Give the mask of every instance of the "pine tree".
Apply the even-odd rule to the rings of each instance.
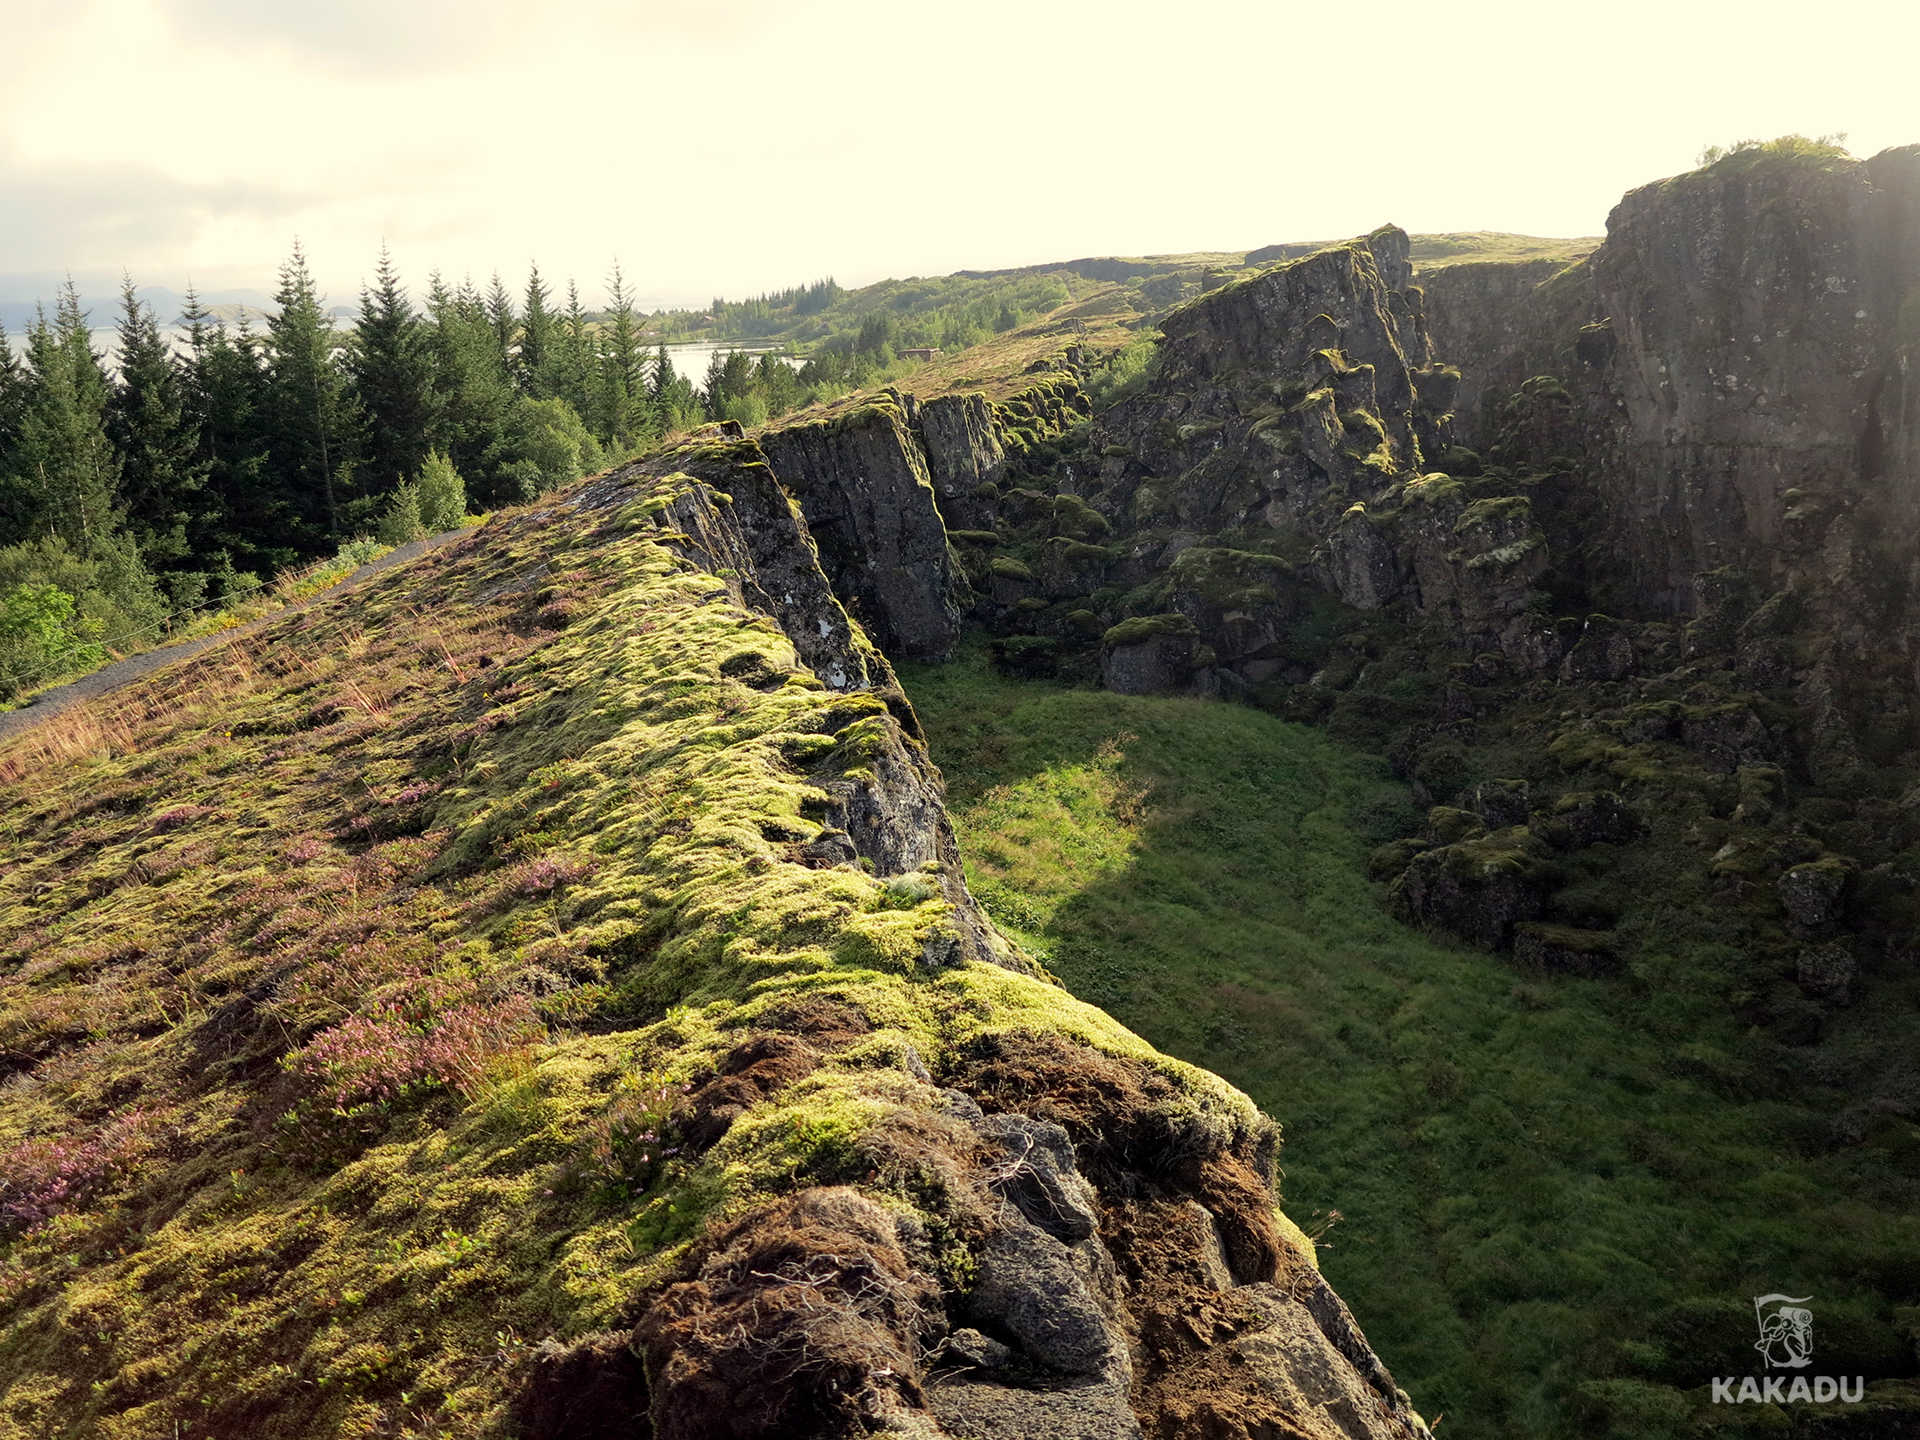
[[[7,454],[15,441],[25,382],[25,372],[12,347],[4,325],[0,323],[0,472],[4,472]]]
[[[267,379],[258,343],[243,312],[236,337],[210,316],[190,289],[184,319],[189,347],[182,361],[186,412],[198,435],[198,458],[206,467],[209,500],[206,535],[194,546],[205,570],[219,577],[222,592],[248,572],[265,572],[294,560],[300,552],[289,542],[292,524],[290,495],[267,482]]]
[[[710,356],[709,365],[701,386],[706,404],[708,419],[722,418],[722,410],[728,397],[727,390],[726,356],[716,349]]]
[[[559,327],[553,366],[553,394],[565,400],[575,412],[592,426],[593,404],[593,345],[591,332],[575,283],[570,279],[568,287],[568,308]]]
[[[377,501],[422,466],[434,440],[439,407],[435,390],[435,365],[428,330],[399,281],[388,250],[382,246],[373,287],[361,291],[359,319],[346,362],[353,393],[366,424],[360,482],[364,507]]]
[[[318,553],[342,538],[345,503],[352,498],[354,412],[345,379],[335,356],[337,339],[298,242],[282,269],[275,299],[279,312],[269,319],[267,410],[268,456],[273,483],[285,488],[290,498],[295,544],[306,553]]]
[[[416,494],[420,521],[425,533],[434,534],[453,529],[464,523],[467,513],[465,483],[447,456],[434,450],[428,454],[413,485]]]
[[[139,301],[131,276],[123,278],[118,381],[107,404],[106,427],[121,463],[120,498],[128,526],[148,567],[158,571],[194,573],[193,532],[206,505],[207,468],[198,455],[198,438],[188,417],[179,371],[150,307]]]
[[[536,399],[545,398],[555,393],[553,372],[558,319],[549,307],[550,293],[540,276],[536,263],[530,269],[525,296],[520,345],[516,363],[516,377],[522,392]]]
[[[609,280],[609,301],[606,325],[601,333],[597,366],[598,384],[594,398],[596,427],[605,442],[619,449],[630,449],[652,434],[652,416],[646,380],[647,355],[640,334],[640,325],[631,292],[626,288],[620,265],[615,260]]]
[[[473,495],[484,507],[519,499],[522,487],[504,473],[512,458],[503,451],[516,397],[508,378],[488,307],[469,283],[452,292],[437,274],[432,279],[429,302],[435,390],[442,398],[433,442],[468,480]]]
[[[505,289],[498,271],[492,274],[491,285],[485,301],[486,316],[494,336],[503,374],[512,375],[515,367],[514,344],[517,337],[519,322],[510,296]]]
[[[90,555],[118,529],[116,505],[120,466],[104,428],[109,387],[71,279],[61,290],[52,322],[40,310],[27,336],[26,362],[28,373],[21,388],[17,434],[9,459],[9,510],[14,513],[15,538],[56,535],[82,556]]]
[[[16,483],[12,473],[14,452],[18,442],[20,420],[24,409],[28,379],[27,372],[13,349],[4,327],[0,325],[0,546],[22,538],[26,531],[14,529],[27,515],[26,495],[16,493]]]
[[[655,353],[649,386],[649,397],[657,433],[666,434],[674,430],[676,417],[673,411],[673,402],[676,376],[666,345],[661,342]]]

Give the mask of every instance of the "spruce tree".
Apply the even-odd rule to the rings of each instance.
[[[16,538],[56,536],[84,557],[118,530],[116,507],[120,465],[105,430],[109,386],[71,279],[60,292],[53,321],[40,310],[26,340],[26,376],[20,390],[17,434],[9,459],[9,509],[15,511]]]
[[[593,421],[593,346],[591,330],[574,281],[569,280],[567,312],[559,328],[553,372],[553,393],[566,402],[592,429]]]
[[[107,404],[107,431],[121,462],[120,499],[128,526],[149,569],[186,576],[197,571],[193,553],[194,532],[206,505],[207,468],[198,455],[198,436],[188,415],[180,373],[151,308],[139,300],[131,276],[123,277],[119,340],[119,376]],[[197,586],[183,578],[171,583],[178,594]]]
[[[259,344],[243,312],[235,335],[202,308],[190,291],[184,319],[188,332],[188,349],[183,361],[187,412],[198,433],[198,457],[207,468],[208,534],[196,547],[208,572],[225,578],[216,583],[223,591],[241,574],[266,572],[292,561],[300,552],[292,542],[293,522],[291,493],[267,480],[269,386]]]
[[[15,440],[25,383],[24,369],[14,351],[4,326],[0,323],[0,472],[5,470],[6,456]]]
[[[346,362],[353,394],[365,422],[360,488],[366,505],[375,503],[422,466],[434,440],[439,408],[435,388],[435,365],[428,330],[397,277],[389,252],[382,246],[373,287],[361,291],[359,319]]]
[[[550,308],[550,292],[541,278],[536,264],[531,264],[525,295],[520,344],[516,362],[516,379],[523,393],[537,399],[546,398],[555,393],[554,382],[555,339],[558,319]]]
[[[267,439],[272,483],[286,489],[295,545],[306,553],[319,553],[342,538],[345,503],[352,498],[354,413],[345,378],[335,356],[337,338],[298,241],[289,260],[283,265],[275,298],[278,311],[268,322]]]
[[[494,271],[485,303],[486,318],[494,336],[502,372],[510,376],[514,370],[514,344],[517,337],[519,322],[510,296],[505,289],[498,271]]]
[[[654,425],[657,433],[666,434],[674,429],[676,418],[673,407],[676,375],[666,345],[662,342],[655,352],[649,387],[649,397],[654,416]]]
[[[515,399],[487,305],[469,283],[452,292],[436,273],[431,284],[429,306],[435,389],[442,398],[433,446],[447,454],[483,507],[523,498],[503,472],[511,459],[503,450]]]
[[[600,335],[597,372],[598,384],[594,398],[596,427],[606,442],[617,449],[630,449],[652,434],[650,395],[645,383],[647,358],[632,294],[627,288],[617,259],[610,274],[607,322]]]

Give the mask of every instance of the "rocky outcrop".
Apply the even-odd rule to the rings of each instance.
[[[602,1336],[543,1357],[516,1410],[535,1440],[616,1423],[598,1405],[643,1406],[661,1440],[882,1432],[955,1440],[1107,1440],[1176,1433],[1195,1406],[1250,1418],[1229,1436],[1282,1432],[1338,1440],[1416,1440],[1426,1431],[1340,1302],[1275,1219],[1275,1127],[1242,1102],[1224,1109],[1150,1066],[1044,1031],[1018,1030],[982,1037],[937,1080],[912,1044],[861,1062],[858,1075],[886,1074],[884,1111],[837,1162],[858,1185],[817,1176],[710,1229],[648,1302],[625,1348]],[[650,532],[693,569],[725,582],[724,600],[767,619],[840,679],[824,734],[787,742],[820,796],[805,813],[818,832],[790,855],[808,869],[849,868],[889,879],[911,905],[938,893],[948,913],[904,961],[915,975],[951,975],[981,961],[1028,976],[1032,968],[986,922],[966,889],[935,772],[889,665],[835,601],[815,563],[808,521],[788,503],[756,443],[720,426],[589,486],[576,511],[628,534]],[[796,1088],[831,1076],[837,1053],[879,1025],[853,1007],[814,1004],[760,1022],[691,1082],[668,1123],[688,1156],[718,1150]],[[1176,1215],[1207,1238],[1212,1256],[1197,1287],[1143,1282],[1181,1259],[1148,1237],[1145,1218]],[[722,680],[767,692],[796,681],[752,649],[719,665]],[[1232,1321],[1169,1347],[1162,1312],[1173,1304],[1204,1304]],[[1192,637],[1191,623],[1172,615],[1155,631]]]
[[[1467,376],[1494,400],[1535,374],[1558,376],[1556,406],[1460,407],[1477,439],[1530,464],[1578,461],[1586,579],[1601,600],[1630,614],[1690,614],[1698,576],[1732,568],[1765,591],[1800,578],[1844,605],[1887,558],[1885,535],[1914,519],[1920,503],[1920,407],[1910,353],[1920,340],[1913,300],[1920,276],[1920,146],[1886,152],[1866,161],[1762,148],[1629,193],[1610,215],[1606,240],[1590,258],[1539,283],[1531,267],[1465,266],[1430,277],[1426,289],[1435,332]]]
[[[1414,370],[1432,359],[1416,297],[1412,293],[1405,234],[1389,226],[1362,242],[1323,251],[1214,291],[1167,316],[1155,384],[1103,417],[1097,434],[1103,465],[1089,492],[1112,520],[1133,529],[1166,526],[1208,532],[1233,526],[1298,524],[1332,501],[1344,506],[1376,496],[1396,478],[1419,470],[1425,419],[1417,412]]]
[[[964,577],[949,550],[945,526],[920,448],[900,407],[888,399],[866,403],[827,420],[769,431],[760,440],[776,476],[800,504],[834,590],[872,631],[884,652],[904,658],[942,658],[957,639],[967,592]]]
[[[918,431],[926,453],[928,474],[944,518],[951,529],[991,529],[998,484],[1003,477],[1007,456],[991,405],[982,393],[954,393],[930,400],[918,409]]]

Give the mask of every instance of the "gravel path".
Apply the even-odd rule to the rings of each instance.
[[[232,629],[140,652],[109,664],[70,683],[43,691],[24,707],[0,713],[0,742],[26,730],[73,706],[103,696],[153,672],[229,640],[251,632],[304,609],[318,601],[340,595],[385,570],[406,562],[472,532],[465,526],[403,545],[364,565],[340,581],[278,611]]]

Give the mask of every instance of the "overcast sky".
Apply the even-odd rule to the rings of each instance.
[[[1478,3],[987,0],[939,4],[766,0],[0,0],[0,300],[70,269],[87,289],[105,289],[124,266],[143,284],[265,288],[297,235],[334,302],[350,302],[384,239],[416,287],[430,268],[521,281],[529,257],[594,300],[615,255],[642,296],[688,302],[779,287],[831,273],[844,283],[1091,255],[1226,249],[1357,233],[1389,220],[1413,230],[1500,229],[1547,235],[1596,234],[1623,189],[1691,166],[1703,145],[1751,136],[1845,131],[1856,154],[1920,140],[1915,64],[1920,8],[1908,3]]]

